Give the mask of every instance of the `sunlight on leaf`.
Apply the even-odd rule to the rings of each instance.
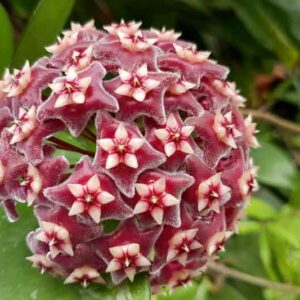
[[[39,4],[34,12],[22,37],[15,55],[13,62],[14,66],[19,67],[28,59],[32,63],[39,57],[46,53],[44,47],[52,43],[53,43],[62,30],[72,10],[75,0],[41,0]]]
[[[0,2],[0,56],[0,76],[1,76],[4,70],[4,68],[9,67],[11,60],[13,52],[13,32],[10,20],[4,8]]]

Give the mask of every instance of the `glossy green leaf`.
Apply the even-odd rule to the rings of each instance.
[[[33,14],[25,30],[20,42],[13,61],[14,66],[19,67],[28,59],[31,63],[40,57],[45,54],[45,46],[53,43],[62,30],[72,10],[74,4],[74,0],[41,0]]]
[[[24,259],[31,254],[26,245],[25,240],[27,233],[33,230],[37,227],[37,222],[32,213],[32,208],[28,208],[23,205],[19,208],[21,215],[21,219],[14,224],[8,223],[2,211],[0,213],[1,250],[0,255],[0,286],[1,300],[54,300],[113,300],[117,299],[128,300],[150,300],[150,290],[147,276],[143,275],[137,276],[134,283],[124,283],[114,288],[110,286],[106,287],[102,286],[92,285],[85,289],[78,285],[64,285],[62,279],[54,278],[47,274],[41,275],[37,269],[32,268],[30,263]]]
[[[0,56],[0,76],[1,76],[5,68],[10,66],[11,61],[13,52],[13,32],[10,20],[8,15],[2,4],[0,2]]]
[[[96,138],[93,142],[88,139],[87,139],[81,135],[82,136],[76,137],[77,138],[71,136],[69,132],[65,131],[63,131],[56,134],[55,133],[55,137],[61,140],[70,144],[78,147],[85,150],[90,151],[95,151],[96,149]]]
[[[288,153],[274,144],[266,142],[262,142],[260,148],[252,152],[255,164],[259,166],[258,179],[263,183],[268,185],[285,189],[290,190],[293,188],[293,182],[296,178],[297,174],[297,171],[294,164],[292,158],[288,154]]]

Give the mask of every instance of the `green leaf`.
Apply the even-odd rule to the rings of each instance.
[[[295,183],[290,199],[289,204],[297,208],[300,208],[300,183],[299,185],[300,176],[297,181]]]
[[[260,235],[260,239],[259,248],[260,256],[265,269],[265,270],[270,278],[274,281],[279,281],[278,275],[274,269],[274,264],[273,257],[270,244],[271,241],[268,238],[268,236],[265,230],[263,230]]]
[[[38,225],[36,219],[33,215],[32,209],[23,205],[17,209],[21,212],[21,217],[19,221],[13,224],[8,222],[2,211],[0,213],[1,250],[0,255],[0,282],[1,300],[26,300],[30,299],[43,300],[113,300],[117,299],[128,300],[146,300],[150,299],[150,294],[149,281],[146,275],[142,274],[136,277],[136,280],[132,283],[125,282],[117,287],[106,286],[102,286],[94,284],[85,289],[78,285],[64,285],[62,279],[58,278],[54,278],[47,274],[41,275],[37,269],[32,268],[29,262],[24,258],[31,255],[25,242],[26,235],[32,230],[36,229]]]
[[[32,16],[22,37],[15,55],[13,63],[15,67],[20,67],[25,61],[27,58],[31,63],[46,53],[44,47],[54,42],[56,38],[63,28],[72,10],[74,4],[74,0],[41,0]]]
[[[1,3],[0,4],[0,56],[0,76],[1,76],[5,68],[9,66],[11,62],[13,51],[13,32],[10,20],[8,16],[6,11]]]
[[[250,300],[251,298],[246,297],[233,287],[229,285],[226,285],[222,287],[218,292],[212,293],[211,294],[209,298],[209,300]]]
[[[247,208],[247,214],[251,217],[261,220],[266,220],[274,218],[277,216],[277,212],[276,211],[273,207],[263,200],[258,198],[253,197],[251,200],[250,204]]]
[[[223,261],[229,266],[236,269],[246,273],[251,274],[255,276],[262,277],[266,278],[266,273],[260,257],[259,250],[259,233],[253,233],[245,235],[232,236],[226,245],[226,251],[220,255]],[[259,287],[240,282],[239,280],[231,279],[229,283],[233,286],[246,298],[251,294],[250,300],[255,299],[262,299],[262,289]],[[210,298],[213,300],[216,298]],[[221,299],[220,297],[215,299]],[[221,292],[220,296],[223,294]]]
[[[292,67],[296,62],[299,56],[297,48],[284,29],[282,25],[283,20],[280,17],[270,4],[269,1],[263,0],[245,0],[243,1],[237,0],[228,1],[250,32],[260,43],[276,53],[277,55],[287,66]]]
[[[65,156],[67,160],[68,160],[70,165],[75,165],[81,158],[82,156],[83,155],[77,152],[75,152],[64,150],[58,149],[54,151],[54,156]]]
[[[297,174],[297,171],[292,159],[287,152],[283,150],[274,144],[266,142],[261,142],[261,147],[253,151],[252,154],[255,164],[259,166],[258,177],[259,181],[265,184],[276,187],[282,188],[290,191],[293,187],[293,182],[296,178]]]
[[[76,138],[71,136],[69,132],[65,131],[63,131],[56,134],[55,133],[55,137],[61,140],[77,147],[81,148],[85,150],[92,151],[94,152],[96,149],[96,138],[94,142],[93,142],[87,139],[82,136],[76,137]]]
[[[211,287],[211,283],[208,278],[204,277],[203,276],[200,283],[195,282],[191,285],[186,286],[177,288],[176,290],[167,295],[162,295],[156,297],[157,300],[184,300],[182,299],[191,300],[208,300],[208,296],[210,287]]]
[[[276,265],[283,281],[295,284],[300,284],[300,237],[299,233],[300,229],[300,211],[288,206],[286,206],[282,211],[278,218],[275,222],[269,223],[266,229],[267,237],[268,235],[269,245],[272,250],[276,259]]]
[[[252,233],[256,233],[260,231],[261,229],[261,224],[258,222],[254,221],[242,220],[239,225],[239,233],[240,235],[244,235]]]

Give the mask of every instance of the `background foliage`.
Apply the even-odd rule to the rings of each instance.
[[[300,287],[300,178],[299,174],[300,156],[300,73],[299,65],[300,47],[300,0],[294,0],[128,0],[0,0],[0,75],[6,67],[20,67],[28,57],[31,62],[45,53],[44,47],[53,42],[60,31],[69,24],[69,20],[84,22],[94,17],[97,26],[124,18],[128,20],[142,20],[145,27],[173,27],[182,32],[184,38],[198,43],[200,49],[211,49],[214,58],[231,67],[230,80],[236,80],[243,93],[248,99],[248,106],[243,113],[251,112],[258,123],[260,132],[258,137],[262,147],[252,152],[256,163],[260,168],[258,178],[261,186],[260,191],[256,194],[247,210],[247,215],[241,223],[239,235],[232,238],[227,247],[227,251],[223,254],[221,262],[232,269],[274,282],[278,282]],[[23,258],[29,254],[24,239],[26,233],[36,226],[30,210],[23,208],[23,217],[17,224],[9,225],[1,213],[0,224],[1,245],[0,250],[0,298],[4,300],[51,299],[61,300],[78,299],[83,300],[104,299],[150,299],[149,288],[146,278],[140,277],[132,286],[126,283],[115,289],[94,287],[86,289],[63,286],[61,280],[51,278],[46,275],[42,277]],[[175,299],[229,300],[300,300],[299,294],[254,285],[229,276],[221,272],[209,269],[208,275],[186,288],[181,288],[172,295],[160,296],[159,300]],[[70,159],[77,160],[72,154],[68,154]]]

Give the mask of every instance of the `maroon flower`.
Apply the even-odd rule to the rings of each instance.
[[[141,22],[122,22],[104,26],[104,31],[96,29],[93,20],[83,25],[72,23],[70,30],[64,31],[55,44],[47,47],[50,57],[44,57],[30,67],[28,61],[20,70],[6,71],[0,83],[0,203],[10,221],[16,221],[19,216],[15,205],[21,202],[33,207],[39,226],[27,235],[27,243],[32,253],[27,259],[37,268],[63,278],[66,284],[80,283],[84,288],[91,284],[119,284],[127,278],[132,281],[139,272],[149,273],[153,293],[159,293],[162,287],[176,288],[187,283],[204,272],[208,261],[224,250],[227,239],[238,230],[237,224],[252,193],[257,190],[256,168],[249,157],[249,148],[259,146],[256,136],[257,130],[250,116],[244,120],[239,110],[245,101],[234,83],[227,81],[228,69],[210,58],[210,52],[197,50],[196,45],[178,39],[181,34],[164,29],[140,30]],[[83,155],[78,162],[70,164],[68,158],[74,151]],[[61,150],[65,151],[67,158],[58,156]]]

